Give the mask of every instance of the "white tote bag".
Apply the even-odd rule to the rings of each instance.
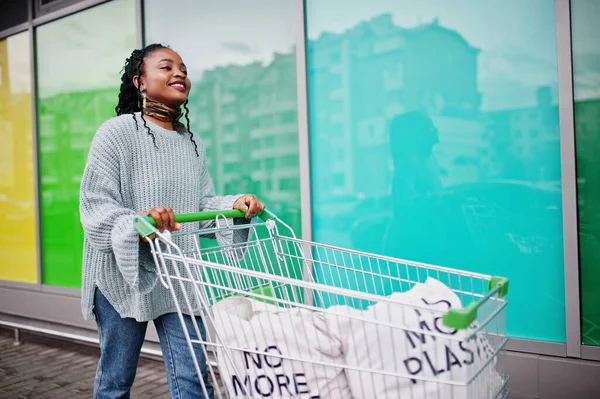
[[[229,298],[213,306],[213,313],[215,317],[215,329],[226,347],[244,349],[243,351],[218,349],[217,353],[219,369],[231,397],[272,398],[288,398],[319,399],[323,398],[348,399],[351,395],[343,368],[312,364],[296,360],[303,359],[341,365],[343,361],[340,342],[328,332],[326,320],[322,313],[296,308],[288,309],[243,298]],[[266,355],[251,352],[266,352]]]
[[[457,331],[444,326],[442,322],[442,315],[449,307],[462,308],[461,301],[446,285],[430,277],[424,284],[417,284],[408,292],[392,294],[388,299],[397,303],[380,302],[363,311],[342,306],[329,308],[328,315],[330,330],[341,341],[346,363],[350,366],[346,372],[353,399],[442,398],[474,398],[464,386],[443,384],[444,381],[460,381],[466,383],[475,372],[491,359],[491,365],[483,372],[489,374],[479,377],[489,382],[490,386],[483,388],[480,392],[491,392],[502,385],[502,380],[494,368],[493,350],[485,338],[479,335],[467,342],[450,338],[464,339],[470,334],[466,331]],[[416,378],[401,378],[384,374],[384,372],[402,373]],[[423,334],[423,332],[436,332],[443,336],[437,338]],[[374,371],[357,371],[350,367],[368,369]],[[417,378],[426,377],[435,382],[422,381]],[[420,309],[415,306],[428,308],[437,312]],[[485,399],[481,395],[476,399]]]

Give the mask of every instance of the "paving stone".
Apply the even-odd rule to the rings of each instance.
[[[52,338],[21,332],[22,345],[14,346],[13,331],[0,328],[0,399],[77,398],[88,398],[92,396],[94,379],[99,353],[98,348],[76,344]],[[132,389],[132,398],[147,398],[166,399],[170,398],[162,362],[148,359],[140,359],[135,383]]]

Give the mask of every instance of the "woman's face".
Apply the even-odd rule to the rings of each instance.
[[[169,49],[158,49],[151,53],[144,59],[143,74],[139,80],[142,90],[146,89],[146,96],[150,99],[173,107],[177,107],[181,105],[187,100],[191,87],[191,82],[187,75],[187,69],[180,56],[175,52]],[[134,79],[134,83],[138,82],[137,75]]]

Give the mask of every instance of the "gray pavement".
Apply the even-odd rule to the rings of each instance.
[[[22,333],[20,337],[21,345],[14,346],[14,334],[12,330],[0,328],[0,399],[41,398],[59,398],[63,399],[92,397],[94,376],[99,353],[97,348],[37,335]],[[140,359],[136,379],[132,391],[132,398],[170,398],[162,362],[148,359]]]

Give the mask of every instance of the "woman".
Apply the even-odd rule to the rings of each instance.
[[[118,116],[105,122],[97,131],[91,146],[80,190],[80,212],[84,233],[82,308],[85,319],[95,319],[98,327],[101,355],[98,365],[94,389],[94,398],[129,398],[148,321],[154,321],[161,344],[170,392],[173,398],[203,398],[213,396],[212,388],[207,381],[206,362],[200,347],[195,350],[205,381],[205,390],[200,384],[169,292],[159,284],[148,245],[140,239],[133,227],[132,219],[135,214],[146,214],[154,218],[160,231],[188,230],[198,229],[198,224],[180,225],[174,221],[174,212],[181,213],[235,208],[246,212],[246,218],[236,219],[233,223],[248,223],[250,218],[264,209],[264,205],[253,195],[217,197],[207,168],[205,150],[201,141],[189,130],[187,101],[191,86],[186,67],[177,53],[157,43],[132,52],[125,64],[116,111]],[[248,231],[244,229],[215,237],[223,244],[247,241]],[[185,110],[186,127],[180,122],[182,105]],[[193,331],[190,317],[186,316],[189,331]]]

